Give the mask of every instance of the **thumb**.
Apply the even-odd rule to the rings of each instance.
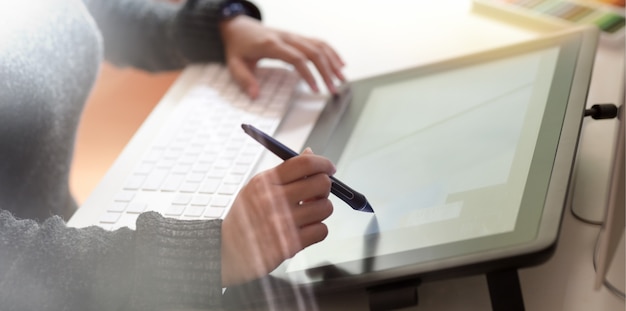
[[[309,147],[305,148],[302,152],[302,154],[314,154],[311,148]]]
[[[237,83],[241,88],[250,98],[254,99],[258,97],[259,93],[259,85],[252,71],[255,65],[249,66],[240,58],[231,58],[228,62],[228,66],[232,76]]]

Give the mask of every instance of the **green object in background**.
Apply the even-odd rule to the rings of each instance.
[[[595,21],[595,24],[599,26],[601,30],[606,32],[613,33],[620,29],[624,27],[625,23],[625,18],[619,15],[611,13],[606,14],[602,16],[602,17]]]

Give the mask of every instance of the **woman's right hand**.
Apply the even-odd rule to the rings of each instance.
[[[292,257],[298,252],[308,246],[323,240],[328,235],[328,229],[322,221],[331,215],[333,207],[328,197],[330,193],[331,181],[329,177],[335,173],[335,167],[330,161],[309,151],[288,160],[274,168],[254,176],[238,195],[222,225],[222,286],[229,286],[249,281],[268,274],[285,260]]]

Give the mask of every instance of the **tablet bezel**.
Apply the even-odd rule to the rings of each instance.
[[[332,103],[324,110],[305,145],[337,162],[342,151],[332,147],[349,137],[350,131],[344,128],[355,124],[368,93],[374,86],[396,81],[432,74],[557,45],[561,47],[549,98],[549,103],[561,103],[560,108],[552,104],[547,106],[542,123],[542,129],[546,122],[563,122],[559,133],[553,132],[551,138],[541,134],[540,139],[553,139],[558,141],[554,151],[535,149],[529,179],[545,173],[546,168],[535,165],[536,152],[546,153],[555,160],[551,171],[543,186],[539,183],[531,183],[540,189],[524,190],[523,206],[541,206],[520,213],[513,232],[503,233],[409,251],[341,263],[312,269],[303,274],[299,271],[288,273],[278,268],[272,275],[295,283],[312,285],[320,290],[332,290],[339,288],[374,285],[396,279],[415,278],[425,279],[442,277],[451,274],[483,273],[506,267],[520,267],[539,263],[549,257],[557,240],[561,219],[566,201],[571,173],[575,156],[597,42],[597,30],[590,27],[581,27],[576,29],[551,35],[535,40],[423,66],[368,78],[352,82],[349,89],[352,94],[347,99]],[[353,271],[356,267],[372,267],[372,261],[376,262],[376,269],[369,271],[365,268],[359,274],[346,274],[345,271]],[[347,105],[344,114],[335,114],[340,105]],[[529,195],[538,193],[546,195]]]

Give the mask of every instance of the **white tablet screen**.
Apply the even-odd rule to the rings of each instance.
[[[551,48],[378,86],[371,90],[356,124],[337,163],[337,178],[365,195],[374,209],[376,214],[355,212],[333,196],[334,213],[326,222],[330,230],[327,239],[306,249],[288,262],[287,271],[303,270],[320,266],[410,250],[507,232],[514,229],[559,53],[559,47]],[[373,236],[376,243],[364,241],[363,236]]]

